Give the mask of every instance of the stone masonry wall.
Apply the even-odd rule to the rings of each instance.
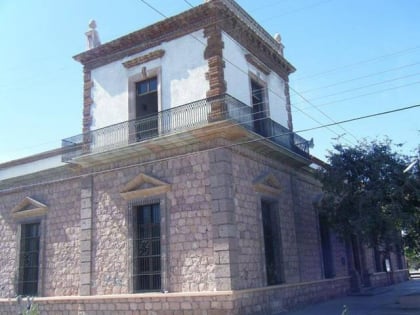
[[[127,246],[128,231],[127,220],[127,213],[128,209],[127,204],[120,196],[119,191],[127,179],[120,174],[110,172],[93,176],[92,221],[92,256],[91,295],[113,294],[128,293],[129,274],[127,260],[128,255]]]
[[[264,247],[261,217],[261,200],[267,198],[272,201],[277,201],[280,214],[281,249],[282,253],[284,278],[284,283],[291,283],[318,280],[322,279],[322,256],[318,228],[318,217],[313,205],[313,201],[320,192],[320,188],[316,181],[308,175],[288,167],[282,163],[274,164],[257,156],[238,154],[233,154],[235,216],[235,220],[237,228],[239,267],[238,275],[239,279],[237,289],[261,287],[266,284],[263,248]],[[273,174],[281,188],[278,195],[266,195],[256,192],[254,185],[256,180],[265,174]],[[336,249],[341,249],[343,255],[344,247],[337,241],[334,245]],[[340,268],[340,273],[345,274]]]
[[[2,241],[1,244],[0,267],[0,296],[3,298],[15,296],[15,289],[17,258],[17,225],[11,217],[11,212],[12,208],[19,204],[24,197],[18,194],[11,194],[6,196],[1,196],[0,209],[0,233]]]
[[[113,314],[126,315],[273,315],[278,314],[282,311],[307,304],[321,301],[346,294],[349,290],[349,281],[347,277],[303,283],[275,286],[251,290],[193,293],[159,293],[128,295],[96,296],[86,297],[36,298],[35,302],[43,315],[109,315]],[[0,299],[0,314],[13,314],[16,309],[16,302],[10,299]]]
[[[331,234],[331,244],[333,256],[334,272],[334,273],[336,277],[340,277],[347,276],[348,274],[348,266],[346,250],[344,242],[341,240],[331,231],[330,236]]]
[[[79,257],[78,253],[79,243],[79,202],[80,186],[78,180],[69,180],[56,184],[41,185],[22,190],[18,190],[0,195],[0,234],[2,238],[2,248],[0,258],[0,294],[3,298],[16,296],[16,286],[18,267],[18,238],[18,227],[21,222],[14,220],[11,216],[12,209],[28,196],[48,206],[48,213],[41,219],[41,242],[40,295],[51,296],[65,296],[78,294],[79,272]]]
[[[314,179],[307,177],[297,176],[293,176],[292,180],[293,190],[292,192],[295,202],[296,233],[298,241],[298,247],[300,267],[300,281],[310,281],[322,279],[322,254],[320,244],[320,238],[318,222],[318,212],[314,209],[313,202],[320,193],[320,186],[317,185]]]
[[[261,200],[268,197],[271,201],[274,197],[278,204],[278,208],[280,213],[280,229],[282,244],[279,244],[282,252],[282,262],[284,269],[284,279],[286,283],[297,282],[298,262],[296,247],[295,227],[292,203],[290,183],[290,176],[287,169],[276,169],[269,166],[261,161],[251,159],[239,154],[234,154],[233,167],[234,171],[235,211],[236,222],[238,231],[237,236],[239,240],[239,274],[240,280],[237,288],[252,288],[264,286],[266,282],[265,276],[264,247],[261,213]],[[281,187],[281,194],[278,196],[265,196],[255,191],[254,185],[254,181],[265,174],[273,174],[279,180]]]
[[[132,292],[130,275],[132,262],[130,258],[130,237],[129,232],[132,222],[129,211],[129,202],[123,199],[120,193],[123,187],[131,180],[142,173],[160,180],[171,185],[171,189],[166,195],[152,196],[150,200],[161,200],[161,214],[166,223],[162,230],[162,246],[166,246],[166,251],[162,250],[162,255],[166,255],[166,262],[162,268],[164,272],[163,289],[172,292],[210,291],[215,289],[214,266],[210,199],[209,164],[207,154],[198,154],[182,158],[175,158],[168,161],[161,161],[147,164],[143,166],[135,166],[116,171],[107,172],[94,176],[93,181],[94,192],[93,201],[94,214],[93,219],[92,275],[93,283],[92,294],[115,294]]]

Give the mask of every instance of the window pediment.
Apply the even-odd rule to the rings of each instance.
[[[29,197],[25,197],[18,205],[13,208],[11,212],[12,218],[16,220],[20,220],[29,218],[40,217],[46,215],[48,211],[48,207],[44,204],[34,199]]]
[[[260,176],[254,180],[253,184],[255,191],[265,194],[273,195],[277,196],[281,193],[282,187],[278,179],[271,173],[267,174],[265,174]]]
[[[128,69],[138,65],[140,65],[155,59],[158,59],[164,56],[165,52],[164,50],[160,49],[158,50],[156,50],[149,53],[135,58],[127,61],[123,62],[124,67]]]
[[[151,176],[141,173],[133,179],[126,184],[120,192],[121,196],[126,200],[131,200],[139,198],[144,198],[159,195],[167,192],[171,190],[171,185]]]

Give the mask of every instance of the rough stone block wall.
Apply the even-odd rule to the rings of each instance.
[[[51,296],[65,296],[78,294],[79,274],[79,255],[80,213],[79,209],[80,185],[78,180],[68,180],[56,184],[40,185],[22,190],[18,189],[9,193],[1,193],[0,212],[0,234],[2,238],[2,249],[0,257],[0,293],[1,297],[9,297],[16,296],[16,283],[18,276],[18,227],[21,223],[15,220],[11,216],[12,209],[28,196],[46,205],[48,209],[46,216],[41,218],[41,246],[42,250],[40,260],[41,265],[40,276],[40,295]]]
[[[40,295],[49,296],[58,296],[77,295],[79,286],[79,275],[80,267],[79,263],[80,213],[80,180],[76,180],[66,181],[57,185],[50,185],[42,191],[42,196],[41,198],[49,208],[46,220],[46,231],[44,259],[45,263],[43,272],[44,278],[40,279],[44,288]],[[35,192],[34,196],[39,195]]]
[[[138,175],[144,173],[171,185],[172,189],[163,196],[153,196],[147,199],[154,200],[163,200],[165,204],[161,209],[161,216],[165,216],[165,226],[162,235],[162,245],[166,244],[166,250],[162,250],[162,255],[166,255],[168,261],[163,267],[166,276],[163,280],[163,290],[179,292],[211,291],[215,289],[213,241],[212,240],[213,228],[211,222],[211,204],[208,154],[204,153],[181,158],[175,158],[168,161],[159,161],[141,166],[135,166],[94,176],[93,181],[93,207],[94,211],[92,235],[93,239],[92,244],[93,269],[92,278],[92,294],[118,294],[131,292],[130,281],[131,266],[130,239],[129,231],[133,223],[128,210],[130,202],[123,199],[120,192],[125,185]]]
[[[92,226],[92,273],[91,294],[96,295],[128,293],[128,266],[127,262],[128,256],[128,226],[127,219],[128,208],[127,203],[120,195],[120,190],[123,185],[125,178],[120,174],[113,172],[96,175],[93,178],[93,203]]]
[[[310,304],[345,295],[349,292],[349,281],[348,277],[343,277],[335,279],[310,282],[276,286],[263,288],[254,290],[244,290],[236,293],[235,306],[236,315],[277,315],[284,311]]]
[[[210,168],[208,154],[204,153],[170,160],[165,171],[166,175],[163,180],[172,184],[172,190],[168,193],[169,233],[168,237],[169,283],[168,291],[176,292],[211,291],[215,289],[215,277],[214,273],[215,261],[213,250],[213,227],[211,223],[212,214],[209,172]],[[154,168],[159,169],[165,166],[157,164]]]
[[[0,296],[3,298],[15,296],[15,283],[17,275],[16,273],[17,259],[17,226],[11,217],[11,210],[23,200],[22,194],[1,195],[0,210],[0,232],[1,238],[0,273]]]
[[[235,215],[238,232],[239,244],[239,272],[240,280],[238,288],[252,288],[264,286],[266,282],[264,255],[263,249],[264,245],[262,226],[261,207],[261,199],[273,199],[273,196],[266,196],[259,193],[255,190],[254,183],[255,180],[265,174],[273,174],[279,180],[281,187],[281,194],[275,197],[280,215],[280,231],[282,244],[279,244],[282,252],[282,261],[284,276],[284,281],[287,283],[298,281],[298,261],[296,247],[295,227],[293,209],[293,202],[291,197],[290,174],[282,166],[280,169],[274,168],[267,163],[255,156],[252,158],[234,152],[234,156],[233,160],[235,201]]]
[[[336,277],[340,277],[347,276],[348,274],[348,264],[346,250],[344,242],[339,238],[331,231],[330,235],[331,237],[331,244],[333,256],[334,269],[334,273]]]
[[[238,247],[239,278],[238,289],[253,288],[264,286],[266,282],[265,277],[263,254],[264,243],[263,238],[261,213],[260,212],[260,198],[253,188],[252,181],[259,175],[263,166],[239,155],[235,155],[233,164],[235,220],[237,229]]]
[[[297,245],[299,254],[300,272],[300,282],[322,279],[322,255],[320,243],[319,226],[318,214],[314,207],[313,203],[316,199],[320,192],[320,188],[312,178],[297,175],[292,179],[294,187],[292,193],[294,197],[295,204]]]
[[[318,217],[313,205],[313,201],[320,192],[320,186],[310,175],[293,169],[280,162],[273,163],[257,155],[233,153],[233,170],[235,213],[238,240],[239,282],[237,289],[258,287],[266,285],[263,248],[264,246],[261,217],[261,208],[260,204],[262,199],[277,201],[280,217],[280,225],[282,260],[285,283],[291,283],[318,280],[322,279],[322,255],[318,227]],[[281,187],[278,195],[266,195],[256,192],[254,184],[256,180],[265,174],[272,174],[276,179]],[[347,274],[346,267],[342,265],[341,258],[345,256],[345,248],[342,243],[333,238],[334,247],[339,253],[333,258],[338,268],[339,274],[343,276]]]
[[[296,284],[274,286],[251,290],[197,293],[171,293],[165,294],[161,293],[84,297],[38,298],[34,299],[42,314],[49,315],[105,315],[109,314],[132,315],[276,315],[283,311],[307,304],[321,301],[349,293],[349,277],[335,279]],[[16,302],[12,300],[0,299],[0,314],[12,314],[16,312]]]

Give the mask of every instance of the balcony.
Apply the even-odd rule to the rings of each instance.
[[[265,117],[264,113],[257,113],[249,106],[226,94],[220,96],[201,100],[159,112],[158,114],[140,119],[119,123],[62,140],[63,153],[62,160],[66,162],[74,161],[83,156],[102,153],[113,150],[121,149],[130,145],[147,141],[151,139],[182,133],[223,121],[230,122],[232,126],[239,126],[257,135],[262,136],[271,143],[285,150],[289,153],[305,159],[309,159],[309,142],[295,133],[291,132],[286,128],[269,118]],[[260,136],[255,140],[261,140]]]

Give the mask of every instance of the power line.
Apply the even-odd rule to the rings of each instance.
[[[383,71],[372,73],[362,76],[346,80],[341,81],[326,85],[306,90],[302,91],[301,92],[301,93],[305,93],[328,88],[335,86],[340,85],[351,82],[367,78],[379,75],[397,70],[401,70],[401,69],[414,66],[420,64],[420,62],[415,62],[417,63],[414,63],[398,67],[389,69]]]
[[[312,101],[315,100],[326,98],[343,94],[363,89],[388,83],[407,78],[414,77],[420,75],[420,72],[412,74],[411,74],[395,78],[369,84],[345,90],[340,91],[338,92],[325,95],[323,95],[311,98]],[[301,103],[296,103],[299,104]]]
[[[323,125],[320,121],[316,119],[312,116],[298,108],[296,105],[293,105],[296,109],[306,116],[320,125]],[[244,70],[229,60],[225,57],[223,57],[223,60],[227,62],[241,72],[247,75],[248,75],[247,71]],[[268,88],[273,94],[285,100],[284,96],[280,96],[276,91],[274,91],[270,88]],[[201,41],[202,40],[197,39],[194,35],[190,34],[192,37],[199,41],[202,45],[206,46],[206,44]],[[333,130],[329,128],[327,128],[328,130],[338,136],[339,136],[339,134]],[[158,10],[156,9],[155,11],[162,15],[162,16],[166,18],[166,15],[165,15]],[[330,117],[321,111],[320,112],[329,119],[333,121]],[[193,7],[189,1],[185,0],[183,1],[192,7]],[[154,7],[149,4],[147,5],[153,9],[153,8]],[[146,1],[144,0],[140,0],[145,3]],[[291,89],[290,85],[289,86]]]
[[[339,121],[335,123],[327,124],[323,126],[309,128],[307,129],[302,129],[298,131],[295,131],[296,133],[303,132],[311,131],[336,124],[342,124],[346,123],[360,120],[389,114],[398,112],[411,109],[418,107],[420,107],[420,104],[416,104],[411,106],[403,107],[392,110],[380,112],[372,114],[357,117]]]
[[[307,103],[309,104],[319,112],[326,117],[331,121],[334,123],[336,121],[323,111],[317,107],[305,97],[303,95],[293,88],[289,86],[292,91],[300,97]],[[340,125],[338,125],[342,130],[349,134],[357,141],[358,141],[357,137],[352,133],[345,128]],[[340,135],[336,134],[339,138],[344,137],[344,134]],[[351,143],[353,144],[352,141]]]
[[[329,105],[338,103],[350,100],[356,99],[362,97],[376,94],[393,90],[410,86],[418,84],[420,84],[420,81],[417,81],[412,83],[398,86],[390,88],[380,90],[351,97],[345,98],[324,103],[317,105],[316,108],[323,107]],[[310,107],[307,107],[302,110],[305,110],[310,109]]]
[[[353,63],[337,67],[332,69],[309,75],[302,77],[295,78],[296,81],[304,80],[312,78],[317,77],[344,69],[372,62],[378,60],[398,55],[402,54],[416,50],[420,48],[420,46],[414,46],[416,47],[412,47],[408,48],[395,52],[383,55],[368,59],[363,60]]]

